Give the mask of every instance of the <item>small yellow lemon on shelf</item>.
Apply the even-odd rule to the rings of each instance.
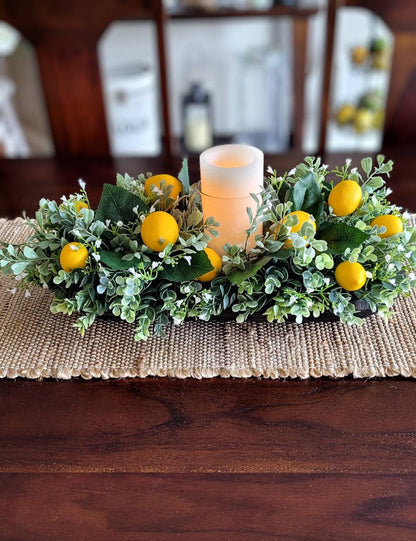
[[[377,70],[385,71],[389,70],[391,63],[391,53],[389,49],[385,49],[385,50],[378,52],[374,53],[373,58],[372,67]]]
[[[202,282],[206,282],[211,281],[218,276],[221,271],[222,267],[222,261],[220,256],[211,248],[207,247],[204,250],[211,264],[214,268],[206,273],[198,277],[197,279]]]
[[[364,268],[361,264],[357,262],[353,262],[345,261],[338,265],[335,271],[335,278],[338,284],[344,289],[348,291],[356,291],[362,288],[366,281],[366,272]]]
[[[80,214],[81,209],[85,208],[87,209],[89,208],[88,204],[85,201],[79,200],[74,203],[74,207],[78,215]]]
[[[344,180],[335,185],[329,194],[328,203],[332,208],[335,215],[340,216],[345,216],[353,213],[360,205],[362,198],[362,190],[359,184],[352,180]]]
[[[387,238],[393,235],[403,232],[403,224],[400,218],[394,215],[381,215],[372,220],[371,225],[372,227],[376,226],[380,228],[380,227],[384,226],[386,229],[386,231],[382,233],[377,234],[382,238]]]
[[[88,256],[88,252],[87,248],[83,244],[76,242],[72,242],[65,245],[62,249],[60,255],[60,264],[62,268],[65,272],[70,273],[75,269],[80,268],[85,268],[87,262]]]
[[[362,133],[366,132],[370,130],[374,127],[374,119],[375,115],[373,111],[369,109],[365,108],[359,108],[356,112],[354,119],[354,128],[357,133]]]
[[[168,244],[175,244],[179,235],[179,230],[177,222],[172,215],[164,211],[157,211],[147,215],[142,224],[141,230],[141,234],[143,242],[150,250],[161,253]]]
[[[354,64],[360,65],[362,64],[368,59],[369,55],[369,51],[367,47],[363,46],[356,46],[352,49],[351,54],[351,58]]]
[[[157,190],[161,190],[162,181],[164,183],[164,187],[171,187],[171,191],[169,197],[172,199],[176,199],[179,195],[183,187],[181,182],[176,178],[168,174],[157,174],[159,175],[154,175],[148,178],[145,182],[144,191],[145,189],[145,195],[148,196],[153,192]]]
[[[301,230],[302,226],[305,222],[310,222],[316,232],[316,226],[314,217],[308,213],[304,211],[293,211],[283,218],[281,222],[282,224],[286,224],[287,220],[290,216],[296,216],[298,219],[298,223],[290,228],[290,233],[297,233]],[[291,239],[286,239],[285,243],[285,247],[289,248],[292,247],[292,243]],[[277,228],[276,233],[278,232],[279,228]]]
[[[351,104],[343,104],[338,110],[336,115],[336,119],[339,125],[346,125],[354,121],[355,114],[356,112],[356,108]]]
[[[383,109],[379,109],[374,113],[373,126],[375,129],[380,130],[382,129],[385,121],[385,112]]]

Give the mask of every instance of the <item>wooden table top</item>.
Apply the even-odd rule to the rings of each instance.
[[[180,158],[167,165],[158,158],[143,159],[137,158],[111,158],[68,158],[13,160],[0,159],[0,217],[20,217],[24,209],[29,216],[33,216],[40,198],[56,199],[79,190],[77,179],[81,178],[87,183],[87,189],[92,205],[98,204],[103,182],[115,183],[115,174],[128,172],[132,176],[149,171],[156,173],[165,172],[176,175],[180,168]],[[394,169],[391,175],[390,187],[394,190],[389,200],[403,206],[412,212],[416,212],[416,183],[415,148],[402,146],[383,149],[386,158],[394,160]],[[278,156],[265,156],[265,166],[270,165],[281,173],[288,171],[303,160],[304,155],[295,150],[290,153]],[[328,154],[326,161],[330,167],[343,164],[346,157],[350,157],[353,163],[359,166],[360,159],[366,155],[356,153],[340,154]],[[199,180],[199,164],[197,158],[191,157],[189,162],[191,183]]]
[[[56,381],[0,380],[0,518],[2,539],[31,540],[99,539],[104,540],[242,540],[265,539],[309,541],[318,540],[416,540],[416,381],[398,378],[380,380],[324,379],[301,381],[241,380],[171,380],[164,377],[141,380]],[[143,165],[157,167],[157,161],[57,160],[0,161],[0,216],[17,217],[24,207],[31,216],[41,195],[52,198],[77,190],[77,177],[82,176],[95,203],[102,181],[112,181],[114,170],[138,173]],[[393,181],[394,201],[416,212],[416,177],[413,152],[395,149],[385,155],[397,161]],[[271,164],[288,170],[300,160],[283,158]],[[328,157],[334,165],[340,158]]]

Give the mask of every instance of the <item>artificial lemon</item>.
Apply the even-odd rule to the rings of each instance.
[[[359,65],[364,63],[367,59],[369,55],[369,51],[367,47],[363,46],[357,46],[352,49],[351,53],[351,57],[354,64],[358,64]]]
[[[306,221],[310,222],[316,231],[316,227],[315,220],[313,216],[304,211],[293,211],[283,218],[281,224],[286,224],[288,217],[292,216],[296,216],[298,219],[298,223],[290,228],[290,233],[297,233],[301,230],[302,226]],[[292,240],[287,238],[284,245],[288,248],[292,247]]]
[[[382,238],[386,238],[399,233],[403,232],[403,224],[399,217],[392,215],[381,215],[372,220],[371,225],[373,227],[375,226],[380,227],[384,226],[387,230],[383,233],[377,233]]]
[[[197,279],[202,282],[207,282],[212,280],[217,277],[220,272],[222,268],[222,261],[220,256],[211,248],[207,247],[204,250],[211,264],[214,268],[201,276],[200,275]]]
[[[80,214],[81,209],[84,208],[88,209],[89,207],[87,203],[83,201],[79,200],[78,202],[78,200],[74,203],[74,207],[78,215],[79,214]]]
[[[373,126],[375,129],[380,130],[382,129],[385,121],[385,112],[383,109],[379,109],[374,113]]]
[[[375,69],[379,70],[386,71],[390,68],[391,60],[391,56],[390,51],[388,49],[378,52],[376,52],[373,56],[373,60],[372,67]]]
[[[171,191],[169,197],[172,199],[176,199],[181,191],[183,186],[181,182],[176,178],[170,175],[166,174],[160,174],[158,175],[154,175],[148,178],[145,182],[145,186],[144,188],[146,196],[149,196],[155,188],[161,191],[161,185],[164,181],[164,187],[171,187]]]
[[[175,244],[179,235],[179,229],[176,221],[171,214],[164,211],[157,211],[148,215],[143,221],[141,229],[141,234],[143,242],[147,247],[154,251],[159,252],[163,251],[168,244]]]
[[[335,185],[329,194],[328,203],[332,208],[335,215],[340,216],[345,216],[354,212],[360,204],[362,199],[362,190],[357,182],[350,180],[344,180]]]
[[[65,245],[62,249],[60,255],[60,264],[62,268],[65,272],[70,273],[75,269],[80,268],[85,268],[87,262],[88,256],[88,251],[86,247],[82,244],[77,242],[72,242]]]
[[[364,268],[361,264],[357,262],[353,262],[345,261],[338,265],[335,271],[335,278],[338,284],[344,289],[348,291],[355,291],[361,289],[364,285],[366,281],[366,272]]]
[[[373,128],[374,122],[374,113],[372,110],[365,108],[358,108],[354,117],[354,128],[357,133],[363,133]]]
[[[337,112],[336,116],[337,122],[341,125],[345,125],[350,123],[353,122],[355,116],[356,110],[356,108],[351,104],[345,104],[341,106]]]

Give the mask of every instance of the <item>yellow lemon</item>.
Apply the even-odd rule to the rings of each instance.
[[[143,242],[147,247],[154,251],[159,252],[163,251],[168,244],[175,244],[179,235],[179,229],[176,221],[171,214],[164,211],[157,211],[148,215],[143,221],[141,229],[141,234]]]
[[[357,262],[353,262],[345,261],[338,265],[335,271],[335,278],[338,284],[344,289],[350,291],[355,291],[361,289],[364,285],[366,281],[366,272],[364,268],[361,264]]]
[[[86,247],[82,244],[77,242],[72,242],[65,245],[62,249],[60,255],[60,264],[62,268],[65,272],[70,273],[75,269],[80,268],[85,268],[87,262],[88,256],[88,251]]]
[[[282,223],[285,224],[289,216],[297,216],[298,220],[298,223],[290,228],[290,233],[298,233],[301,229],[303,224],[308,221],[311,223],[316,232],[316,226],[314,217],[306,212],[302,211],[293,211],[283,218]],[[292,242],[290,238],[285,241],[285,246],[288,248],[292,247]],[[279,228],[277,228],[276,233],[277,233]]]
[[[145,195],[149,196],[154,189],[155,188],[161,190],[162,181],[164,181],[164,187],[172,187],[169,198],[176,199],[180,193],[183,187],[181,182],[176,178],[170,175],[166,174],[160,174],[158,175],[154,175],[148,178],[145,182]]]
[[[385,120],[385,111],[382,109],[380,109],[375,112],[373,121],[373,125],[375,129],[381,130],[383,127]]]
[[[207,282],[212,280],[217,277],[220,272],[222,268],[222,261],[220,256],[211,248],[207,247],[204,250],[210,262],[214,268],[201,276],[200,275],[197,279],[202,282]]]
[[[357,209],[361,202],[362,198],[362,190],[357,182],[350,180],[344,180],[335,185],[329,194],[328,203],[332,208],[335,215],[340,216],[345,216],[353,213]]]
[[[354,106],[350,104],[343,104],[337,112],[336,118],[338,123],[341,125],[345,125],[351,123],[349,122],[353,122],[356,110]]]
[[[369,51],[367,47],[363,46],[357,46],[352,49],[351,53],[351,57],[354,64],[358,64],[359,65],[364,63],[367,59],[369,55]]]
[[[374,53],[372,67],[376,69],[386,71],[390,68],[391,60],[391,56],[390,51],[388,49]]]
[[[356,112],[354,119],[354,128],[357,133],[363,133],[373,128],[374,122],[374,112],[366,108],[359,108]]]
[[[79,214],[80,214],[81,209],[84,208],[88,209],[89,207],[87,203],[83,201],[79,200],[74,203],[74,207],[78,215]]]
[[[403,224],[400,218],[394,215],[381,215],[372,220],[371,225],[373,227],[375,226],[380,227],[384,226],[387,230],[383,233],[377,233],[382,238],[386,238],[399,233],[403,232]]]

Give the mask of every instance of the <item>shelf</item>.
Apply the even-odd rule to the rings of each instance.
[[[220,18],[265,17],[283,17],[285,16],[295,18],[307,18],[319,12],[319,7],[311,8],[302,8],[280,5],[276,5],[269,9],[265,10],[257,10],[253,9],[247,10],[241,10],[229,8],[221,8],[210,10],[199,8],[178,8],[172,9],[166,12],[168,18],[176,20],[181,19],[199,19]]]

